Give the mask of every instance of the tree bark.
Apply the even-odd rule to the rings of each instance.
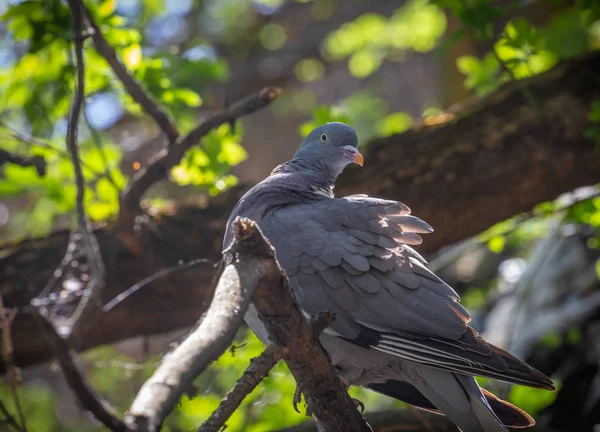
[[[375,140],[364,147],[365,165],[362,169],[351,167],[339,178],[337,196],[358,193],[403,201],[413,209],[413,213],[430,223],[437,232],[427,236],[418,251],[429,254],[444,246],[475,235],[494,224],[580,186],[595,184],[600,180],[600,152],[594,149],[594,142],[583,137],[591,101],[600,97],[600,54],[595,53],[558,65],[547,73],[519,83],[526,86],[536,101],[535,106],[530,105],[523,96],[520,86],[512,83],[489,96],[435,120],[450,119],[443,124],[418,126],[405,133]],[[102,294],[104,303],[159,269],[199,257],[219,259],[223,231],[229,213],[245,188],[237,188],[209,201],[204,208],[181,208],[175,215],[159,217],[142,226],[139,233],[144,252],[136,257],[121,247],[111,226],[98,228],[96,232],[107,270],[107,284]],[[144,288],[106,314],[98,312],[84,320],[90,323],[74,341],[73,349],[81,350],[135,336],[161,333],[194,324],[211,299],[213,270],[209,265],[165,276]],[[22,367],[51,359],[52,352],[43,340],[27,309],[31,299],[39,293],[58,265],[68,244],[68,232],[57,232],[46,238],[26,241],[0,249],[0,291],[8,307],[18,307],[20,312],[12,325],[16,363]]]

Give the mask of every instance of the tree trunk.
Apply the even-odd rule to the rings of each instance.
[[[351,167],[338,181],[337,195],[362,193],[406,202],[416,215],[429,222],[437,232],[427,236],[419,251],[428,255],[444,246],[475,235],[494,224],[580,186],[594,184],[600,180],[600,152],[594,150],[594,142],[583,137],[591,101],[600,96],[600,54],[594,53],[559,65],[543,75],[508,85],[491,95],[442,118],[449,120],[433,126],[421,125],[403,134],[375,140],[364,147],[365,165],[362,169]],[[222,236],[228,214],[245,188],[238,188],[211,200],[205,208],[182,208],[174,216],[163,216],[143,225],[139,233],[145,248],[143,255],[135,256],[121,248],[115,233],[110,227],[98,228],[97,233],[107,269],[107,285],[103,293],[104,303],[159,269],[198,257],[219,258]],[[99,312],[83,320],[89,324],[80,330],[73,341],[73,348],[81,350],[135,336],[161,333],[194,324],[212,296],[213,267],[206,265],[163,277],[144,288],[104,315]],[[47,238],[26,241],[0,249],[0,291],[8,307],[18,307],[20,311],[12,327],[16,362],[22,367],[51,359],[51,351],[42,339],[28,311],[30,300],[39,294],[59,264],[68,244],[68,232],[57,232]],[[533,96],[535,104],[528,103],[523,96],[523,85]]]

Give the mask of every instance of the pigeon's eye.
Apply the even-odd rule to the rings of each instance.
[[[322,143],[324,143],[328,141],[328,135],[326,133],[322,133],[324,134],[321,134],[319,138]]]

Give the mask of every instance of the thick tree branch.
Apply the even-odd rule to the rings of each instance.
[[[76,0],[78,7],[85,13],[85,22],[91,29],[91,35],[97,50],[106,60],[129,94],[155,122],[166,136],[170,144],[173,144],[179,136],[179,132],[166,113],[150,96],[127,70],[122,62],[118,58],[114,49],[106,40],[97,24],[92,18],[85,8],[82,0]]]
[[[130,232],[135,214],[139,209],[139,203],[143,195],[152,185],[166,177],[170,169],[179,163],[187,150],[193,146],[213,129],[225,123],[232,122],[241,117],[251,113],[272,103],[280,93],[280,89],[269,87],[238,101],[222,111],[215,114],[200,123],[185,136],[177,141],[172,147],[163,150],[155,155],[148,166],[138,171],[124,193],[121,202],[121,210],[117,226],[121,233],[126,233]],[[129,239],[129,245],[135,251],[135,240]]]
[[[78,324],[80,319],[91,306],[90,299],[97,297],[104,284],[105,276],[105,268],[97,241],[85,213],[84,201],[85,189],[85,182],[81,166],[77,138],[79,120],[84,97],[84,80],[85,76],[84,69],[82,28],[83,14],[82,3],[78,0],[69,0],[74,25],[75,41],[75,51],[77,75],[75,94],[71,106],[67,129],[67,146],[71,154],[75,175],[77,189],[76,204],[78,219],[78,227],[81,233],[85,254],[90,270],[89,279],[86,286],[86,290],[70,321],[70,330]]]
[[[35,313],[35,318],[39,327],[52,349],[61,368],[67,383],[77,398],[80,404],[111,431],[116,432],[128,432],[127,426],[118,418],[115,410],[109,403],[96,394],[86,381],[82,373],[76,363],[74,356],[66,340],[61,337],[47,316],[41,311]]]
[[[261,319],[267,328],[270,340],[281,349],[282,355],[304,396],[310,411],[314,414],[324,431],[372,431],[357,409],[339,378],[338,374],[318,341],[314,336],[313,329],[302,316],[290,289],[284,283],[268,287],[264,285],[257,287],[254,303]]]
[[[16,164],[24,167],[29,166],[34,166],[39,176],[44,176],[46,171],[46,162],[44,158],[40,156],[29,157],[21,155],[11,153],[0,148],[0,167],[7,163],[7,162]]]
[[[232,262],[226,266],[220,278],[211,304],[206,314],[192,332],[167,358],[141,388],[126,416],[126,423],[134,430],[153,432],[158,431],[164,419],[170,412],[191,383],[208,365],[219,357],[231,344],[257,286],[265,286],[270,287],[281,283],[281,274],[273,256],[273,250],[265,241],[254,224],[238,220],[234,222],[235,241],[230,251],[232,255]]]
[[[526,81],[543,115],[531,108],[513,83],[454,114],[454,119],[448,122],[373,141],[364,148],[365,166],[361,169],[350,168],[338,181],[337,194],[362,193],[403,201],[411,207],[416,215],[429,222],[435,229],[418,248],[419,252],[429,254],[444,246],[473,236],[494,224],[580,186],[597,183],[600,178],[600,152],[594,150],[594,144],[583,137],[591,101],[600,97],[600,83],[596,77],[600,66],[600,52],[557,65],[551,71]],[[144,254],[135,256],[118,248],[116,229],[109,227],[96,232],[104,256],[113,259],[102,298],[106,302],[159,269],[197,258],[198,250],[207,258],[218,259],[227,218],[244,189],[236,188],[209,201],[205,208],[181,208],[174,216],[163,216],[149,229],[141,227],[139,241],[144,247]],[[165,332],[193,324],[210,299],[212,270],[199,267],[184,274],[170,275],[146,287],[107,314],[93,316],[96,326],[86,330],[84,339],[72,345],[72,349],[79,350],[137,335]],[[41,339],[25,308],[33,297],[38,295],[60,262],[68,244],[68,233],[58,232],[49,237],[7,246],[0,253],[0,290],[8,307],[19,307],[21,311],[13,323],[15,360],[21,367],[50,359],[51,353]],[[164,319],[156,320],[156,308],[166,311]],[[169,250],[168,258],[160,253]]]

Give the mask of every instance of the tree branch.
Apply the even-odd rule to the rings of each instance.
[[[271,286],[280,284],[281,275],[273,256],[273,249],[265,241],[255,225],[238,219],[234,223],[235,241],[230,251],[233,255],[233,261],[226,266],[221,276],[209,309],[198,325],[187,337],[166,359],[149,379],[143,385],[126,415],[126,423],[134,430],[154,432],[158,431],[164,419],[170,412],[191,383],[208,365],[219,357],[231,344],[257,286]]]
[[[84,204],[85,184],[81,166],[77,142],[78,124],[84,96],[84,71],[82,25],[83,15],[82,3],[78,0],[69,0],[74,25],[75,41],[75,51],[77,71],[77,77],[75,93],[71,106],[67,129],[67,146],[70,151],[74,168],[77,189],[76,204],[78,219],[78,224],[87,261],[90,268],[90,273],[85,292],[76,310],[71,318],[69,327],[71,331],[79,323],[80,319],[91,306],[90,299],[99,296],[99,291],[103,288],[105,277],[105,269],[95,235],[86,217]]]
[[[223,398],[218,407],[198,430],[198,432],[217,432],[221,430],[226,422],[240,405],[246,396],[252,392],[276,364],[280,359],[280,353],[275,346],[268,346],[260,356],[252,359],[250,364],[240,379],[236,382],[234,386]]]
[[[264,285],[257,287],[254,304],[269,333],[269,339],[281,349],[282,355],[294,377],[304,396],[309,409],[325,431],[372,431],[359,412],[347,392],[324,350],[314,335],[312,327],[302,316],[291,291],[286,283],[268,287]]]
[[[118,418],[115,410],[109,403],[96,394],[86,381],[78,367],[66,340],[61,337],[42,309],[36,312],[35,317],[40,329],[54,352],[57,359],[60,365],[64,376],[69,386],[83,407],[87,410],[99,421],[109,429],[114,432],[128,432],[127,426]]]
[[[198,432],[217,432],[221,430],[226,422],[240,405],[247,395],[251,393],[276,364],[281,358],[281,353],[275,346],[269,345],[259,357],[252,359],[250,364],[240,379],[236,382],[234,386],[223,398],[218,407],[198,430]],[[311,319],[311,323],[313,332],[313,337],[318,338],[322,331],[332,323],[334,319],[333,314],[323,313]]]
[[[118,230],[122,233],[130,232],[135,214],[139,209],[139,203],[143,195],[152,185],[166,177],[169,170],[179,163],[187,150],[193,146],[213,129],[225,123],[231,122],[245,115],[250,114],[270,104],[280,95],[280,89],[268,87],[237,102],[200,123],[184,137],[180,139],[171,147],[156,154],[147,167],[143,168],[136,173],[123,195],[121,202],[121,210],[117,224]],[[125,238],[127,244],[135,250],[135,240]]]
[[[0,166],[2,166],[7,162],[16,164],[24,167],[29,166],[34,166],[39,176],[44,176],[46,171],[46,162],[44,158],[40,156],[36,156],[30,157],[11,153],[0,148]]]
[[[9,426],[13,428],[16,432],[22,432],[21,428],[20,427],[14,418],[2,402],[1,400],[0,402],[0,411],[2,414],[4,418],[0,421],[0,425],[4,424]]]
[[[82,0],[75,0],[84,13],[85,22],[87,26],[92,27],[91,36],[99,54],[103,56],[123,85],[125,89],[132,97],[153,120],[166,136],[170,144],[173,144],[179,136],[179,132],[166,113],[162,109],[150,96],[127,70],[125,66],[119,60],[114,49],[106,40],[97,24],[85,8]]]

